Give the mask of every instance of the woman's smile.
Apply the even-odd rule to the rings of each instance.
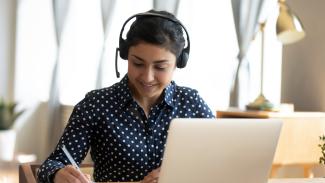
[[[162,47],[148,43],[142,42],[134,46],[130,47],[129,52],[129,60],[128,69],[129,83],[134,96],[139,100],[141,100],[144,98],[149,98],[154,101],[160,97],[164,89],[171,81],[174,70],[175,69],[176,59],[175,55],[166,49]]]

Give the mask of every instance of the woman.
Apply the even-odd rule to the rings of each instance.
[[[215,117],[209,108],[195,90],[185,87],[178,86],[171,80],[176,67],[185,67],[189,51],[189,39],[187,34],[187,47],[184,49],[185,43],[182,28],[186,31],[182,24],[169,12],[152,10],[143,14],[138,14],[129,18],[122,28],[120,39],[120,56],[128,61],[128,72],[121,81],[109,87],[89,92],[84,99],[75,106],[65,130],[55,150],[42,165],[38,173],[39,182],[72,182],[77,180],[81,182],[88,182],[87,177],[71,166],[62,150],[63,144],[67,147],[75,161],[80,164],[90,148],[91,157],[94,162],[94,180],[100,182],[113,181],[140,181],[144,183],[157,182],[168,128],[172,118],[210,118]],[[136,18],[127,34],[126,40],[122,39],[122,34],[125,24],[134,17]]]

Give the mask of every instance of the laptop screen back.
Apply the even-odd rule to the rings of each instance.
[[[159,183],[215,183],[260,183],[267,182],[269,171],[270,171],[282,124],[281,121],[273,119],[174,119],[171,123],[169,131],[160,174]]]

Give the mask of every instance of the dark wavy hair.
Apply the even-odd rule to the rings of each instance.
[[[137,18],[132,24],[126,36],[126,40],[129,48],[138,44],[143,41],[149,43],[159,46],[168,50],[174,54],[178,58],[185,45],[185,40],[183,34],[182,26],[172,21],[165,18],[153,16],[142,16]],[[175,16],[168,12],[162,11],[151,10],[147,12],[153,13],[160,14],[168,17],[173,20],[177,20]]]

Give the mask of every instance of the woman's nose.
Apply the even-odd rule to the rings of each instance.
[[[144,71],[143,75],[142,73],[143,79],[145,82],[150,82],[154,80],[154,71],[150,68],[146,68]]]

